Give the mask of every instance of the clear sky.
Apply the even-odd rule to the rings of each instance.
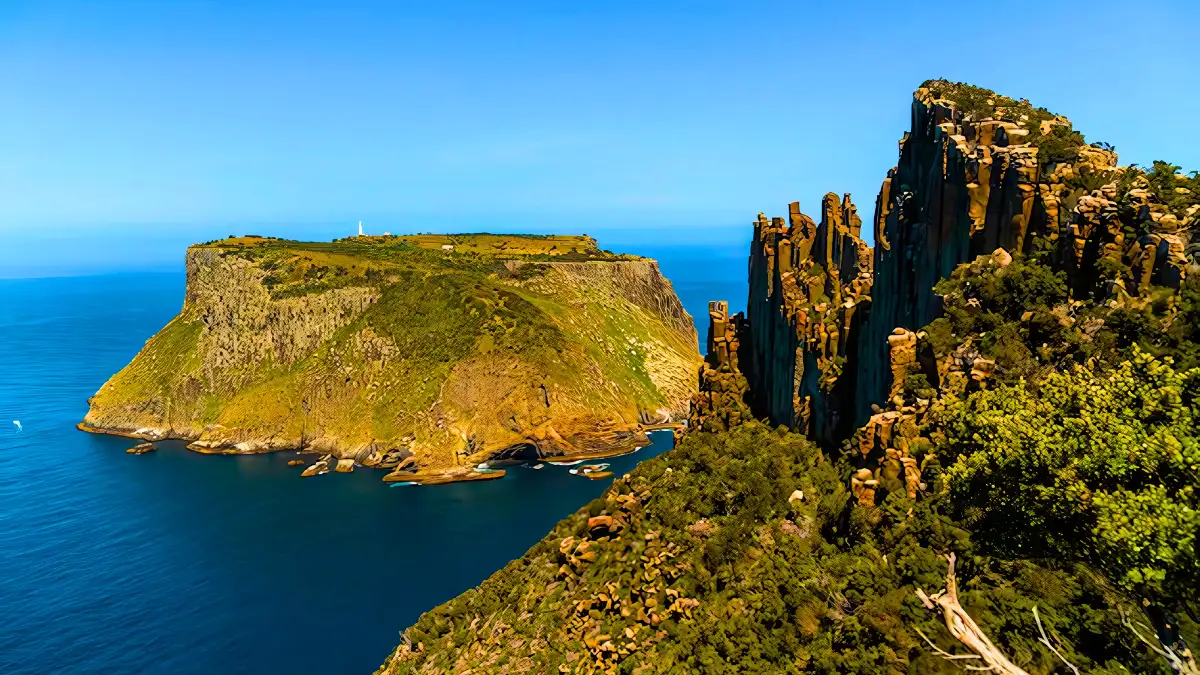
[[[880,180],[896,159],[896,142],[908,125],[910,93],[924,78],[943,77],[980,84],[1069,116],[1089,139],[1113,142],[1126,163],[1165,159],[1200,170],[1200,71],[1194,53],[1200,7],[1194,0],[975,3],[663,1],[433,2],[60,2],[5,0],[0,12],[0,277],[180,265],[184,244],[233,232],[327,238],[349,234],[361,218],[369,231],[584,231],[615,248],[632,241],[739,241],[757,211],[782,216],[793,198],[811,213],[824,191],[851,192],[868,218]]]

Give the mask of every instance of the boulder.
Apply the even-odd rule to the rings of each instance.
[[[875,479],[872,470],[863,468],[857,471],[851,478],[851,488],[852,494],[856,497],[858,505],[869,506],[875,506],[875,491],[879,484],[879,481]]]
[[[321,459],[305,469],[300,476],[305,477],[309,477],[329,472],[329,463],[326,459]]]
[[[140,455],[156,451],[157,447],[152,443],[148,442],[144,442],[130,448],[125,451],[128,454]]]
[[[588,519],[587,526],[591,537],[599,537],[606,536],[611,533],[615,532],[613,517],[606,515],[599,515]]]
[[[353,472],[355,464],[355,460],[347,458],[348,459],[338,459],[335,470],[338,472],[345,473]]]

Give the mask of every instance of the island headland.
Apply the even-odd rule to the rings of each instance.
[[[862,239],[863,221],[849,195],[826,195],[816,221],[792,202],[785,217],[758,216],[752,227],[747,311],[731,316],[725,302],[712,302],[706,359],[686,430],[675,450],[643,463],[485,582],[421,616],[376,673],[958,673],[967,668],[1013,675],[1054,673],[1195,673],[1200,630],[1200,435],[1200,241],[1196,241],[1200,178],[1164,161],[1148,167],[1120,166],[1112,145],[1087,142],[1065,117],[979,87],[933,79],[916,90],[897,165],[886,174],[870,221],[874,246]]]
[[[183,310],[93,396],[81,429],[148,440],[181,439],[198,452],[241,453],[299,450],[328,455],[311,468],[313,473],[364,466],[390,469],[389,479],[423,482],[492,477],[472,471],[478,463],[493,459],[533,459],[566,455],[598,457],[629,451],[646,443],[645,429],[686,420],[700,362],[694,324],[653,259],[602,251],[589,236],[456,235],[357,236],[326,243],[300,242],[255,236],[233,237],[191,246],[186,255],[187,284]]]

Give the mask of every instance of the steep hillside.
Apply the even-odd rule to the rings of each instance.
[[[253,237],[220,240],[190,247],[187,253],[187,290],[183,310],[95,394],[82,428],[152,439],[178,438],[205,452],[251,452],[303,448],[372,464],[401,462],[434,472],[467,466],[504,451],[547,455],[612,453],[644,440],[640,425],[686,418],[698,361],[693,324],[653,260],[601,252],[591,238],[480,235],[355,237],[330,243],[305,243]]]
[[[376,675],[550,673],[874,674],[959,673],[966,654],[948,634],[939,613],[925,610],[916,589],[932,593],[943,589],[949,565],[943,552],[954,552],[962,582],[959,599],[998,648],[1028,673],[1068,672],[1053,651],[1039,641],[1039,620],[1065,658],[1087,673],[1167,673],[1155,654],[1122,625],[1124,615],[1145,623],[1141,608],[1081,565],[1053,560],[1011,559],[990,555],[963,527],[941,513],[942,500],[908,500],[898,493],[876,509],[854,508],[842,474],[810,441],[751,421],[725,433],[692,433],[672,452],[649,461],[615,483],[606,494],[560,523],[545,539],[477,587],[421,616]],[[945,660],[936,650],[965,655],[956,660]]]
[[[1200,180],[1175,166],[1119,167],[1111,146],[1086,143],[1065,118],[977,87],[930,80],[913,96],[913,125],[875,204],[873,248],[861,236],[862,222],[849,196],[826,195],[818,223],[791,204],[788,219],[758,217],[751,246],[747,313],[730,316],[725,302],[711,303],[707,357],[686,433],[676,450],[641,466],[487,582],[420,617],[379,673],[950,673],[967,669],[1016,675],[1063,673],[1199,673],[1192,646],[1200,640],[1200,435],[1200,271],[1193,257]]]

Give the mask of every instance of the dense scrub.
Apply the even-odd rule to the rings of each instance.
[[[941,488],[967,526],[986,534],[996,548],[1011,556],[1050,557],[1088,562],[1104,572],[1115,584],[1158,605],[1176,606],[1200,600],[1196,583],[1200,573],[1195,536],[1200,527],[1200,439],[1195,431],[1200,412],[1200,369],[1178,372],[1167,363],[1139,353],[1113,370],[1100,374],[1077,367],[1067,372],[1055,372],[1039,383],[1036,393],[1026,387],[1008,386],[976,393],[965,399],[950,398],[932,412],[928,424],[937,431],[938,453],[946,466]]]
[[[1140,616],[1140,610],[1083,559],[1000,554],[993,539],[980,540],[949,513],[950,492],[936,492],[913,501],[894,491],[877,507],[851,506],[843,472],[806,439],[752,422],[723,433],[692,433],[672,452],[641,465],[606,494],[564,521],[538,545],[476,588],[422,616],[381,672],[849,673],[951,673],[960,668],[934,653],[921,633],[949,652],[961,652],[936,614],[921,607],[914,589],[940,590],[948,568],[943,552],[957,552],[962,602],[1002,650],[1030,673],[1051,673],[1062,664],[1038,639],[1033,606],[1058,647],[1078,668],[1100,673],[1169,672],[1121,623],[1118,605]],[[804,498],[788,501],[799,489]]]
[[[1147,168],[1117,166],[1112,145],[1088,142],[1064,117],[979,87],[931,79],[915,97],[938,113],[913,117],[926,123],[990,119],[998,123],[955,126],[967,147],[985,133],[992,148],[971,155],[966,187],[979,211],[941,219],[917,217],[919,208],[947,208],[958,188],[944,178],[924,195],[901,172],[890,174],[879,204],[899,208],[892,239],[854,281],[872,277],[871,304],[806,333],[814,307],[783,304],[785,323],[713,313],[720,335],[693,406],[693,426],[675,451],[644,464],[483,585],[421,616],[380,673],[945,673],[984,669],[984,655],[1000,655],[1012,673],[1197,673],[1193,650],[1199,644],[1200,417],[1200,244],[1192,242],[1200,206],[1200,178],[1164,161]],[[857,350],[821,352],[822,396],[847,372],[852,386],[885,381],[862,429],[823,434],[824,451],[798,435],[751,420],[756,387],[782,393],[793,406],[818,393],[793,377],[789,388],[761,375],[778,363],[746,365],[751,356],[785,361],[797,343],[831,345],[889,306],[921,307],[910,294],[926,294],[932,311],[889,315],[886,360],[871,363]],[[1022,230],[1002,249],[958,266],[947,279],[907,274],[929,260],[921,246],[954,247],[945,231],[969,221],[972,250],[1009,235],[997,222]],[[779,220],[763,258],[773,293],[790,285]],[[856,308],[864,286],[844,285],[839,297],[817,283],[803,298]],[[988,162],[1009,172],[980,194],[974,171]],[[957,565],[957,607],[926,600],[946,598],[948,565]],[[947,627],[954,616],[978,623],[979,642]],[[814,406],[798,416],[775,418],[798,427],[835,408]],[[760,336],[787,337],[787,350],[748,350]],[[905,324],[912,316],[939,317],[922,327]],[[882,274],[888,251],[903,262]],[[919,289],[881,282],[920,280]],[[1008,152],[999,148],[1027,143],[1037,147]],[[826,274],[811,264],[802,278]],[[805,229],[797,209],[790,226]]]

